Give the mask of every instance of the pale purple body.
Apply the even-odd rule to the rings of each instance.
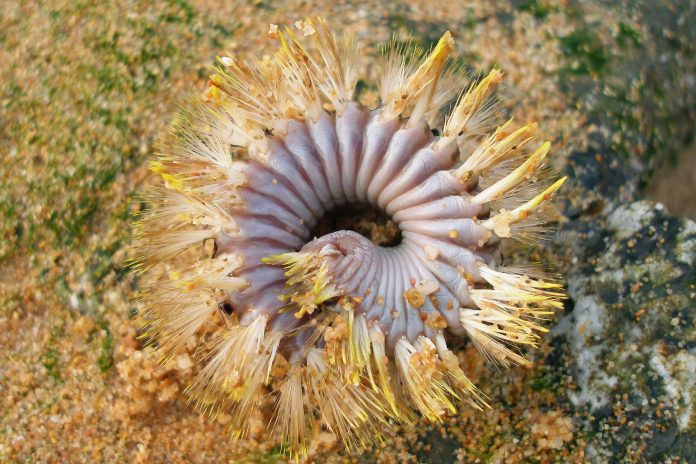
[[[262,313],[270,315],[270,328],[287,330],[302,323],[287,313],[277,314],[284,304],[279,298],[287,279],[282,268],[261,264],[261,258],[291,251],[319,249],[330,243],[341,250],[342,254],[328,258],[332,279],[344,295],[361,297],[355,310],[365,316],[368,323],[378,324],[385,334],[389,349],[403,336],[412,342],[420,335],[434,337],[436,331],[423,322],[426,315],[439,311],[446,321],[448,330],[462,333],[458,308],[470,306],[469,285],[480,280],[477,264],[490,260],[491,254],[484,245],[491,234],[474,220],[482,206],[467,201],[467,187],[449,171],[459,163],[460,154],[456,141],[435,138],[425,120],[410,124],[397,118],[383,120],[379,111],[370,112],[352,103],[337,118],[325,111],[316,122],[290,122],[286,136],[274,138],[262,162],[253,160],[235,163],[235,167],[245,174],[248,182],[238,191],[244,206],[234,213],[241,232],[235,239],[221,234],[216,240],[219,255],[230,253],[243,256],[244,264],[235,274],[251,283],[246,290],[229,294],[229,300],[243,325]],[[323,215],[347,204],[368,204],[385,212],[396,222],[402,233],[402,242],[393,248],[376,247],[366,238],[352,231],[339,231],[310,241],[311,230]],[[429,296],[421,308],[413,308],[404,297],[404,292],[425,280],[437,283],[437,291]],[[426,246],[437,248],[438,260],[427,256]]]

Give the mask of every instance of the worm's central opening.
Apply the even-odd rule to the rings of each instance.
[[[352,204],[340,206],[326,213],[312,230],[312,237],[321,237],[327,234],[343,230],[348,230],[358,233],[367,238],[375,245],[385,247],[393,247],[399,245],[401,241],[401,232],[397,224],[383,211],[368,204]]]

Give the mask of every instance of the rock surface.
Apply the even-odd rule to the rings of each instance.
[[[632,203],[610,204],[593,220],[567,224],[562,242],[571,251],[568,278],[568,292],[573,304],[572,310],[562,317],[551,332],[552,343],[560,348],[574,378],[575,388],[566,393],[575,408],[588,408],[592,415],[581,422],[589,434],[586,451],[588,458],[603,462],[624,455],[652,461],[681,456],[689,461],[696,455],[695,415],[696,385],[696,330],[694,323],[696,292],[696,224],[688,220],[671,217],[660,204],[638,201]]]

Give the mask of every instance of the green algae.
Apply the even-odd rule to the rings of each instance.
[[[580,28],[567,35],[559,37],[559,41],[562,47],[563,51],[569,62],[564,71],[576,75],[593,75],[600,74],[604,72],[610,60],[610,56],[605,45],[599,35],[593,32],[588,28]]]

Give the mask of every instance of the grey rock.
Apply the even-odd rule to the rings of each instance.
[[[577,388],[566,392],[575,408],[589,410],[590,415],[579,425],[589,433],[588,456],[598,462],[612,461],[619,456],[638,452],[644,445],[643,457],[653,461],[679,456],[691,461],[696,455],[696,331],[694,324],[696,293],[696,269],[692,266],[696,241],[696,224],[688,220],[671,217],[660,204],[638,201],[630,203],[610,203],[597,218],[568,224],[562,236],[563,244],[569,251],[568,292],[574,306],[556,325],[550,336],[559,340]]]

